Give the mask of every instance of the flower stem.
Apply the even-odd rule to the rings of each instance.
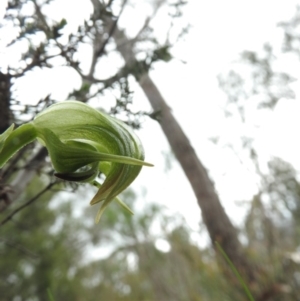
[[[19,127],[11,133],[5,141],[4,145],[0,153],[0,168],[20,149],[26,145],[34,140],[37,136],[34,126],[30,123],[23,125]]]

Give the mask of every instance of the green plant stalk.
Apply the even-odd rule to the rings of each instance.
[[[221,253],[223,257],[224,257],[226,261],[229,265],[231,269],[234,273],[242,286],[246,294],[250,301],[255,301],[255,300],[251,293],[242,277],[230,259],[217,241],[215,243],[218,249]]]
[[[4,142],[0,148],[0,168],[2,168],[5,163],[20,149],[36,139],[37,138],[37,134],[34,127],[33,127],[31,123],[29,123],[21,126],[14,130],[13,131],[14,125],[11,126],[7,131],[3,133],[0,137],[4,135],[9,132],[11,132],[11,134],[6,138]]]
[[[55,301],[50,289],[48,287],[47,292],[47,294],[50,301]]]

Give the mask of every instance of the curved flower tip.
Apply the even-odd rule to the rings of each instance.
[[[92,200],[91,205],[103,202],[95,220],[98,222],[104,210],[111,201],[116,199],[121,206],[131,212],[129,208],[116,197],[131,184],[138,175],[143,166],[154,166],[144,161],[144,149],[139,139],[127,125],[120,121],[85,104],[77,101],[65,101],[53,105],[37,115],[33,121],[14,130],[12,126],[0,136],[0,167],[4,165],[11,156],[22,147],[37,138],[48,150],[57,177],[68,181],[87,182],[97,186],[99,190]],[[102,185],[95,180],[101,171],[106,177]]]

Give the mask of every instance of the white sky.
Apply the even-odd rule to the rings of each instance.
[[[228,149],[212,144],[208,139],[213,136],[220,136],[223,143],[229,142],[236,143],[242,133],[254,133],[259,154],[266,159],[270,155],[279,156],[293,163],[300,170],[299,154],[300,146],[294,141],[300,125],[299,117],[300,107],[297,93],[297,100],[285,100],[280,102],[273,113],[261,115],[254,111],[250,112],[250,120],[260,127],[257,130],[251,123],[244,127],[236,119],[225,119],[222,109],[227,97],[219,90],[216,77],[219,73],[228,71],[231,62],[238,58],[238,54],[244,50],[260,50],[264,42],[269,41],[279,42],[280,32],[276,26],[277,22],[290,19],[294,14],[296,4],[300,2],[294,0],[260,1],[220,0],[208,1],[191,0],[185,10],[184,21],[188,20],[193,26],[184,43],[175,46],[173,52],[177,58],[168,63],[157,63],[151,75],[188,136],[200,159],[209,170],[226,211],[235,223],[240,223],[246,209],[236,206],[235,200],[249,200],[256,191],[257,185],[255,176],[247,162],[242,166],[236,155]],[[146,160],[155,164],[155,168],[144,168],[132,187],[138,191],[147,190],[145,202],[156,202],[164,204],[173,212],[181,212],[194,230],[198,227],[200,212],[196,199],[183,173],[177,163],[173,162],[173,169],[165,174],[165,161],[162,152],[168,151],[169,147],[158,124],[151,120],[146,120],[142,130],[138,132],[144,144],[146,152]],[[77,76],[61,68],[59,74],[50,70],[38,85],[36,75],[32,79],[40,89],[33,97],[37,98],[48,91],[53,92],[52,96],[63,101],[72,85],[79,86],[80,82]],[[59,0],[59,9],[53,8],[53,15],[60,14],[59,19],[67,14],[72,16],[74,24],[69,22],[70,28],[77,28],[76,22],[85,15],[87,17],[90,11],[89,1]],[[147,11],[147,5],[137,1],[137,7],[127,9],[130,23],[125,14],[120,24],[130,24],[133,33],[142,24]],[[135,95],[136,108],[146,110],[150,107],[142,92],[138,88]],[[165,16],[163,9],[158,15],[155,29],[158,35],[163,32]],[[28,81],[24,81],[20,86],[20,95],[27,98]],[[4,55],[0,51],[0,65],[6,59]],[[1,0],[0,11],[6,1]],[[68,9],[72,2],[72,10]],[[180,60],[187,61],[183,65]],[[296,81],[295,88],[300,84]],[[52,91],[58,87],[58,92]],[[139,8],[142,13],[138,14]]]
[[[209,170],[215,183],[224,207],[234,222],[238,223],[243,217],[245,209],[236,206],[235,201],[244,200],[249,200],[257,190],[257,184],[255,175],[247,164],[241,165],[235,154],[230,150],[219,147],[209,142],[208,138],[214,136],[221,136],[221,141],[236,143],[242,134],[254,133],[259,154],[266,160],[270,155],[279,156],[293,163],[295,167],[300,168],[299,156],[300,148],[295,141],[300,123],[299,119],[300,105],[298,100],[285,100],[280,102],[273,113],[252,113],[251,119],[255,125],[259,125],[258,130],[250,124],[243,126],[236,120],[225,119],[222,108],[226,97],[219,89],[216,77],[219,73],[227,71],[231,63],[238,58],[238,54],[244,50],[261,50],[262,45],[267,41],[277,41],[280,36],[280,32],[276,26],[279,21],[288,20],[293,16],[297,1],[190,1],[185,17],[192,23],[193,27],[185,42],[174,49],[177,57],[187,62],[185,65],[175,60],[166,64],[162,63],[156,66],[151,75],[191,141],[200,159]],[[153,125],[150,120],[145,126],[145,130],[139,134],[143,139],[147,153],[147,160],[156,163],[155,169],[144,169],[141,176],[135,184],[145,182],[144,177],[152,180],[146,185],[148,193],[147,197],[149,201],[162,199],[169,207],[181,211],[195,230],[199,219],[199,211],[197,202],[178,164],[173,164],[174,168],[167,174],[163,174],[163,158],[159,155],[162,149],[169,149],[158,125]],[[155,148],[149,136],[155,136],[155,144],[160,148]]]

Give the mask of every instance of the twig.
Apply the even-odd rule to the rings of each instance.
[[[32,62],[25,67],[20,73],[16,72],[16,74],[12,75],[12,77],[17,78],[24,76],[27,71],[29,71],[35,67],[42,67],[42,63],[47,63],[47,61],[53,58],[58,57],[62,54],[60,53],[55,55],[50,55],[42,59],[39,57],[37,57],[33,58]]]
[[[20,252],[26,254],[24,255],[30,256],[30,257],[35,259],[39,258],[39,256],[30,250],[19,244],[11,242],[11,241],[4,239],[0,238],[0,241],[3,241],[8,247],[13,248]]]
[[[14,210],[5,218],[0,222],[0,226],[4,225],[5,224],[13,218],[13,216],[23,209],[31,204],[35,201],[48,190],[57,183],[55,182],[51,182],[42,190],[36,195],[28,201]]]
[[[109,24],[111,24],[111,25],[107,33],[108,35],[100,47],[98,46],[100,45],[96,45],[97,39],[94,40],[94,47],[95,47],[91,65],[88,77],[91,78],[93,78],[94,73],[97,62],[100,57],[104,54],[106,46],[113,35],[116,28],[121,15],[122,14],[127,1],[128,0],[123,0],[123,3],[120,11],[116,19],[111,23],[111,21],[112,20],[107,20]],[[95,5],[96,4],[92,1],[93,6],[94,4],[94,8],[96,11]]]

